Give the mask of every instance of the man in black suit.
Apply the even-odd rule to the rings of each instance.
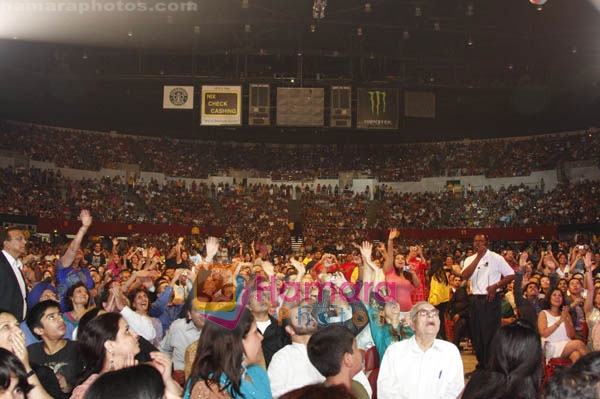
[[[27,287],[23,276],[21,270],[23,266],[19,258],[23,256],[26,252],[26,245],[27,241],[21,229],[14,227],[8,227],[0,231],[0,239],[3,244],[3,248],[0,258],[0,307],[9,311],[16,317],[19,322],[25,319],[27,309],[26,304]]]

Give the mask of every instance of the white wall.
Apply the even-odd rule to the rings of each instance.
[[[515,177],[487,178],[482,175],[471,176],[443,177],[425,178],[418,182],[379,182],[375,179],[353,179],[353,193],[362,193],[368,184],[372,192],[373,187],[378,184],[385,184],[400,192],[438,192],[446,189],[448,180],[459,180],[462,186],[466,187],[470,184],[472,189],[477,191],[489,186],[496,190],[504,186],[525,184],[530,187],[539,186],[543,177],[546,192],[553,189],[557,186],[557,170],[534,171],[528,176]],[[98,179],[108,176],[112,177],[119,176],[125,181],[127,174],[126,170],[114,169],[102,169],[98,171],[90,171],[67,168],[57,168],[54,163],[29,160],[30,167],[60,171],[62,175],[70,179]],[[236,183],[240,183],[244,177],[243,171],[238,171],[232,176],[211,176],[207,179],[180,178],[166,176],[162,173],[141,171],[140,178],[146,183],[153,179],[162,184],[168,181],[184,180],[188,188],[194,181],[198,184],[204,183],[210,186],[211,183],[232,185],[235,175]],[[590,163],[577,167],[578,163],[565,164],[565,173],[571,182],[575,183],[585,180],[600,180],[600,168]],[[256,184],[283,184],[303,187],[308,184],[313,191],[317,185],[335,187],[339,183],[339,179],[317,179],[311,182],[299,181],[274,182],[269,178],[248,177],[253,173],[248,171],[247,183]],[[15,166],[15,158],[8,156],[0,156],[0,167]]]
[[[555,188],[557,184],[557,175],[555,170],[533,172],[530,176],[494,178],[487,178],[482,175],[471,176],[443,177],[425,178],[418,182],[380,182],[380,184],[385,184],[392,187],[393,190],[403,192],[438,192],[446,189],[448,180],[459,180],[462,186],[466,187],[470,184],[473,190],[478,191],[490,186],[495,190],[512,185],[519,185],[522,183],[530,187],[540,186],[539,185],[543,177],[546,190],[551,190]]]

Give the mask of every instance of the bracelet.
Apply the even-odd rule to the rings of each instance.
[[[26,377],[27,379],[31,377],[35,374],[35,370],[34,372],[33,367],[26,375]]]

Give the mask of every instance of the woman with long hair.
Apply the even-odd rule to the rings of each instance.
[[[262,351],[261,342],[263,338],[249,309],[244,309],[235,328],[229,329],[221,326],[211,321],[206,322],[202,332],[189,380],[186,385],[184,399],[199,398],[225,398],[268,399],[272,398],[270,385],[267,373],[258,363],[262,360]]]
[[[450,299],[450,287],[444,264],[441,258],[436,257],[431,259],[430,263],[431,271],[430,290],[428,300],[428,302],[435,306],[439,310],[440,324],[440,329],[438,335],[441,339],[446,339],[445,328],[445,314],[447,310]]]
[[[362,292],[361,298],[368,294],[370,299],[368,312],[370,324],[369,325],[371,336],[381,359],[389,346],[394,343],[410,337],[414,335],[413,330],[409,327],[407,322],[400,317],[400,306],[397,301],[390,297],[386,286],[384,290],[376,291]],[[371,258],[373,244],[365,240],[360,247],[360,250],[364,267],[363,274],[363,289],[368,286],[379,288],[383,279],[380,269],[375,264]]]
[[[462,399],[537,399],[543,375],[542,358],[542,350],[540,340],[540,336],[529,322],[519,319],[514,323],[501,327],[496,334],[492,342],[490,363],[484,370],[474,375],[465,388]]]
[[[26,382],[32,386],[29,392],[29,399],[46,399],[50,397],[57,399],[64,397],[53,370],[47,367],[30,362],[28,348],[27,350],[25,335],[21,329],[20,324],[12,313],[4,310],[0,309],[0,348],[14,354],[24,368],[26,375]],[[0,382],[0,390],[7,390],[6,379]]]
[[[67,291],[65,302],[67,311],[63,315],[64,322],[72,325],[74,330],[77,326],[80,319],[89,309],[91,297],[89,291],[83,282],[79,282],[69,287]]]
[[[130,399],[164,399],[165,385],[158,370],[150,365],[143,364],[114,371],[108,372],[99,377],[90,387],[86,393],[84,399],[114,399],[117,391],[119,397]]]
[[[78,335],[78,346],[84,365],[84,370],[79,378],[83,382],[73,390],[72,399],[82,399],[90,386],[101,375],[107,372],[117,370],[136,365],[138,361],[134,358],[140,351],[137,334],[129,329],[129,326],[121,314],[110,312],[102,314],[82,325]],[[181,393],[179,386],[171,377],[171,361],[167,356],[159,352],[152,352],[150,355],[156,368],[160,371],[166,386],[166,392],[175,397]]]
[[[0,348],[0,394],[3,398],[24,399],[28,399],[28,393],[32,390],[33,386],[28,383],[28,375],[23,365],[17,356],[16,356],[11,352],[3,348]]]
[[[538,330],[544,342],[545,347],[545,355],[547,359],[555,357],[566,357],[570,358],[572,362],[576,362],[580,357],[588,353],[587,345],[582,341],[575,338],[575,329],[569,311],[569,306],[564,305],[565,301],[561,289],[555,288],[550,291],[550,295],[546,302],[547,309],[541,311],[538,317]]]
[[[394,286],[395,290],[391,294],[399,304],[401,313],[401,317],[405,317],[412,308],[413,304],[411,298],[411,294],[415,287],[420,287],[420,281],[415,270],[410,265],[403,254],[398,254],[394,255],[394,250],[393,241],[398,233],[396,229],[391,229],[389,234],[387,247],[388,253],[383,269],[386,281]]]

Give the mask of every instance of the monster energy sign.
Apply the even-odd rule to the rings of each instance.
[[[398,89],[380,88],[372,89],[358,88],[358,95],[357,118],[357,127],[368,129],[397,129],[399,120],[398,109]]]

